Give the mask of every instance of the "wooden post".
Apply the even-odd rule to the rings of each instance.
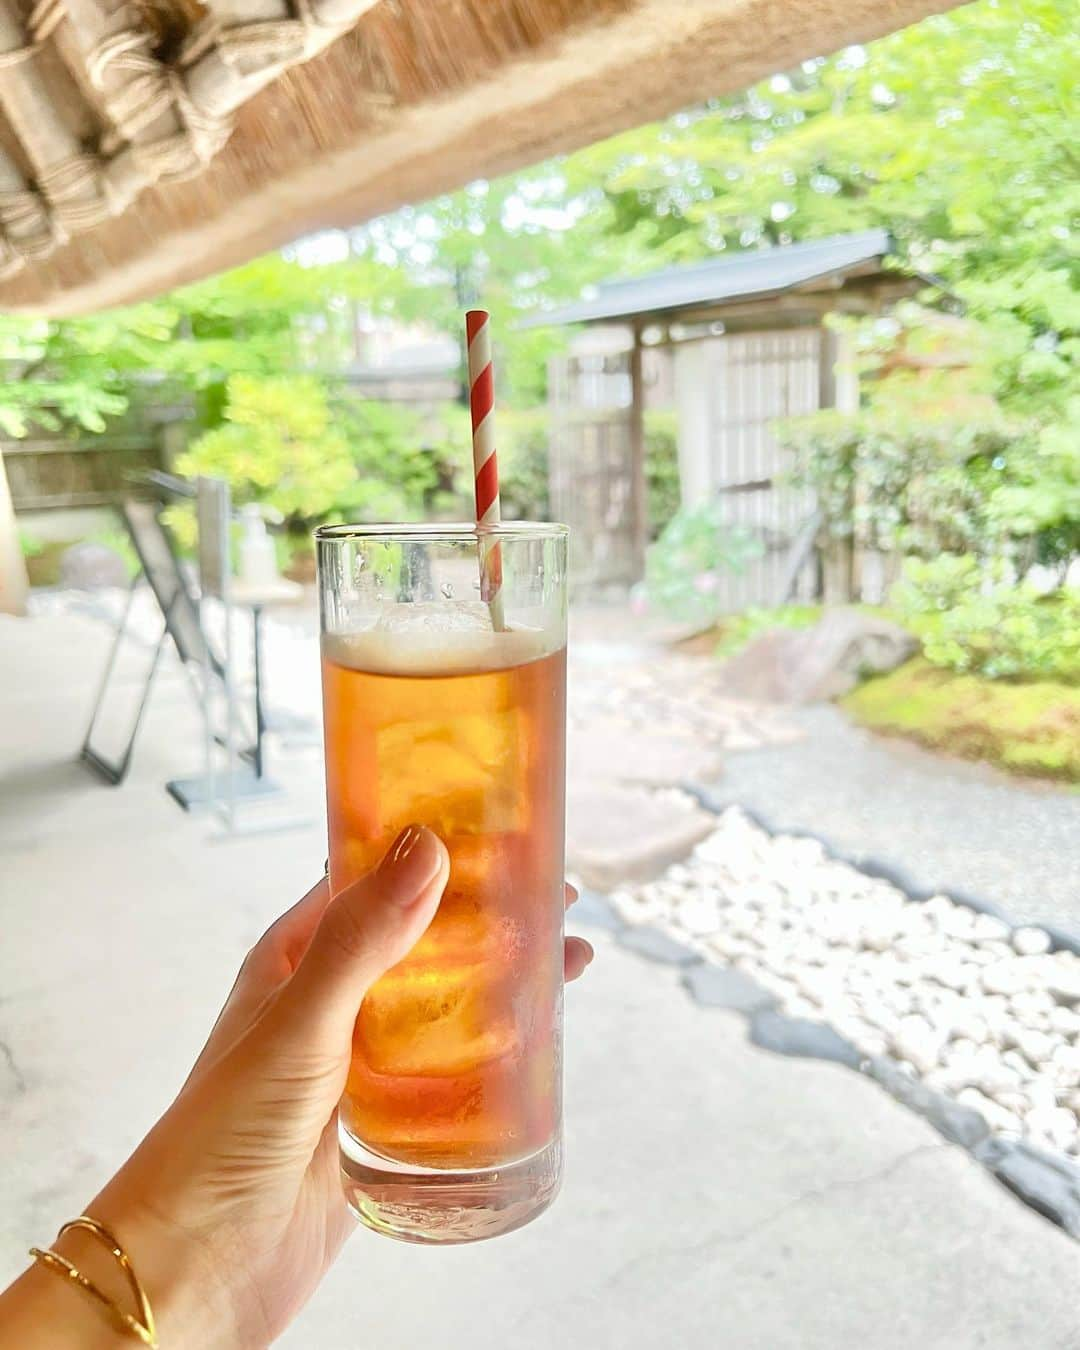
[[[692,508],[703,505],[709,501],[713,490],[713,472],[710,456],[708,369],[707,363],[709,339],[679,342],[669,350],[673,351],[680,500],[682,506]]]
[[[633,328],[633,340],[630,357],[631,395],[630,423],[631,521],[632,556],[635,582],[643,577],[648,536],[647,491],[645,463],[644,393],[641,330],[636,323]]]
[[[2,455],[0,451],[0,613],[21,615],[25,613],[28,584],[26,567],[19,542],[16,521]]]

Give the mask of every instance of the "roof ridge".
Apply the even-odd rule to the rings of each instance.
[[[595,288],[598,297],[611,295],[615,289],[635,285],[643,281],[679,277],[689,277],[699,273],[707,274],[726,266],[742,264],[753,258],[781,253],[789,257],[794,253],[804,256],[815,249],[851,243],[865,238],[869,242],[872,237],[879,237],[886,250],[891,243],[891,235],[886,227],[869,227],[863,230],[842,233],[786,244],[771,244],[767,246],[718,252],[713,256],[691,262],[674,264],[630,277],[596,283]]]

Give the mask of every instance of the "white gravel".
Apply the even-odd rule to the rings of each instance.
[[[1080,1154],[1080,956],[1053,950],[1048,933],[1032,925],[1012,930],[1005,922],[957,904],[943,894],[915,902],[892,885],[829,857],[821,845],[809,839],[768,835],[735,807],[718,817],[718,826],[685,863],[673,866],[657,881],[617,890],[610,898],[619,915],[630,924],[653,923],[689,944],[708,959],[737,966],[774,994],[785,1013],[829,1024],[868,1056],[890,1054],[928,1085],[980,1110],[993,1131],[1026,1138],[1040,1147]]]

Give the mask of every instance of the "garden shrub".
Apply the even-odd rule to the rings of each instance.
[[[224,422],[197,438],[177,460],[177,469],[189,478],[204,475],[222,478],[230,483],[236,504],[254,501],[269,504],[280,512],[289,533],[302,533],[352,500],[356,486],[356,476],[348,442],[332,420],[326,389],[313,377],[265,378],[237,375],[229,379]]]
[[[674,619],[703,627],[716,621],[719,613],[719,577],[723,572],[741,573],[749,561],[760,555],[761,545],[757,538],[741,527],[731,525],[724,517],[725,503],[714,501],[677,512],[648,551],[646,561],[645,592],[649,603]]]
[[[983,420],[905,417],[891,405],[888,411],[848,414],[827,410],[778,424],[776,436],[791,458],[786,478],[793,486],[812,489],[823,518],[822,533],[829,539],[855,539],[870,548],[931,558],[944,551],[998,555],[1009,532],[1008,523],[990,509],[992,500],[1004,481],[1009,463],[1030,453],[1031,429],[992,415]]]
[[[542,520],[550,517],[550,504],[548,470],[550,414],[545,406],[523,409],[508,408],[497,413],[497,443],[500,495],[503,515],[505,519]],[[471,454],[468,423],[462,448],[465,476],[469,480],[471,492]]]
[[[1080,592],[1068,588],[1042,595],[1031,585],[1009,581],[969,556],[945,555],[931,562],[907,561],[902,579],[893,590],[892,599],[900,618],[920,638],[926,658],[934,665],[962,673],[978,673],[989,679],[1024,679],[1053,678],[1068,683],[1080,683]]]

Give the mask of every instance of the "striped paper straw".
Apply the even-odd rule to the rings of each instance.
[[[469,310],[466,315],[466,325],[475,486],[476,520],[480,528],[498,524],[501,518],[497,459],[494,436],[494,394],[490,336],[490,316],[486,310]],[[498,540],[485,540],[481,535],[480,547],[481,596],[490,607],[493,625],[497,631],[505,630],[502,594],[502,567],[501,546]]]

